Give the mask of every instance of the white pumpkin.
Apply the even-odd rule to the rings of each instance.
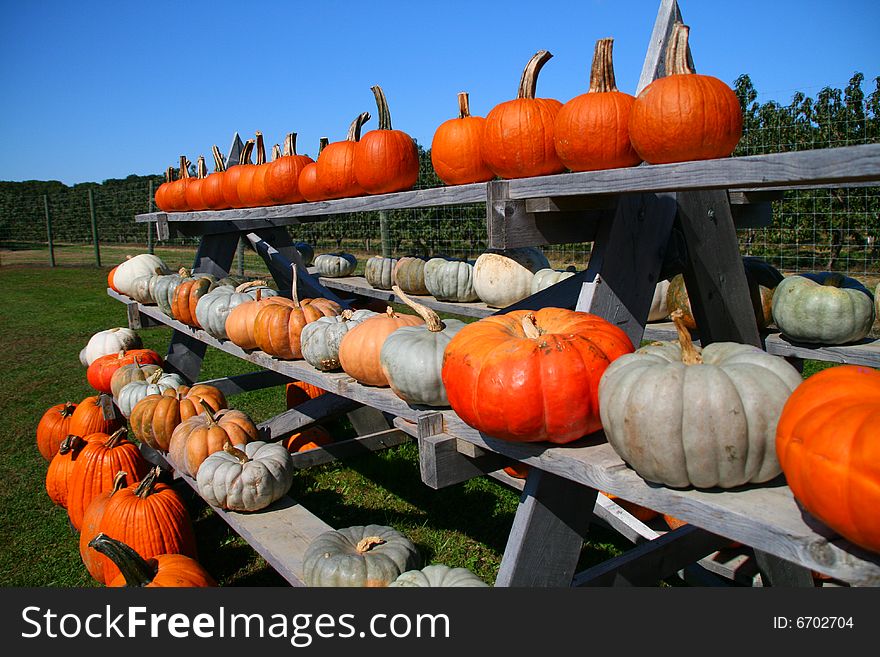
[[[662,280],[656,284],[648,317],[648,321],[658,321],[666,319],[669,314],[667,299],[667,292],[670,284],[670,280]]]
[[[357,264],[357,260],[354,255],[347,253],[330,253],[328,254],[320,254],[315,257],[313,264],[319,275],[327,277],[344,277],[351,276],[355,271]]]
[[[167,389],[175,390],[179,387],[187,385],[186,381],[179,375],[175,373],[167,373],[159,368],[145,380],[129,382],[122,387],[116,399],[116,403],[125,418],[130,417],[134,406],[148,395],[161,394]]]
[[[533,247],[525,247],[495,252],[482,253],[477,259],[474,265],[473,281],[474,289],[480,299],[490,307],[505,308],[531,295],[531,289],[535,272],[545,268],[551,268],[546,256],[538,249]]]
[[[453,568],[443,564],[431,564],[419,570],[410,570],[400,574],[397,579],[390,583],[388,587],[426,587],[430,588],[453,587],[488,587],[488,585],[467,568]]]
[[[570,277],[574,276],[575,272],[569,271],[561,271],[548,268],[544,268],[534,273],[531,289],[531,294],[534,294],[555,284]]]
[[[80,361],[87,366],[91,365],[93,361],[102,356],[143,347],[141,339],[135,331],[122,327],[117,327],[97,332],[91,336],[86,346],[80,353]]]
[[[282,444],[259,441],[250,442],[245,445],[232,445],[227,441],[223,449],[210,454],[199,467],[196,479],[200,494],[207,503],[215,507],[236,511],[257,511],[268,506],[282,497],[289,491],[293,481],[294,469],[290,453]]]
[[[161,258],[153,254],[140,254],[129,258],[118,265],[113,276],[113,283],[120,293],[131,296],[135,279],[145,276],[152,277],[158,268],[164,274],[171,273]]]

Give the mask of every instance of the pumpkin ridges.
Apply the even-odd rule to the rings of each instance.
[[[45,412],[38,423],[36,431],[36,441],[38,449],[45,460],[50,461],[58,451],[61,442],[69,433],[70,421],[77,405],[71,402],[65,402],[51,407]]]
[[[358,183],[354,171],[354,162],[356,145],[360,138],[362,125],[370,119],[370,113],[364,112],[357,116],[351,124],[349,128],[346,140],[330,143],[322,150],[316,161],[316,175],[318,191],[321,199],[332,199],[359,196],[366,193]]]
[[[100,583],[107,584],[103,574],[103,563],[98,552],[91,548],[89,544],[94,537],[98,535],[100,523],[107,505],[114,494],[127,486],[127,473],[123,471],[118,471],[115,476],[112,488],[97,495],[86,508],[80,533],[79,545],[80,555],[87,570],[92,577]]]

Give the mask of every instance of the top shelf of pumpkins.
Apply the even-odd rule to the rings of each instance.
[[[524,68],[516,98],[496,105],[485,118],[469,114],[468,93],[459,93],[459,116],[440,124],[433,138],[430,157],[437,176],[448,185],[484,182],[497,177],[508,179],[635,166],[643,162],[654,164],[727,157],[733,152],[742,134],[742,114],[737,96],[721,79],[694,73],[688,62],[688,27],[677,23],[664,61],[667,76],[653,81],[636,97],[617,90],[612,60],[612,38],[601,39],[596,43],[588,91],[565,102],[535,96],[539,71],[552,56],[547,50],[538,51]],[[238,163],[225,163],[216,145],[213,149],[216,170],[208,176],[203,156],[199,158],[197,177],[189,177],[187,156],[180,157],[180,178],[174,181],[171,167],[155,195],[156,205],[164,212],[215,210],[320,201],[410,190],[419,178],[419,160],[416,144],[406,132],[392,129],[390,111],[382,88],[372,87],[378,110],[378,128],[360,135],[371,114],[363,112],[352,121],[345,140],[330,143],[324,138],[316,161],[296,153],[296,133],[286,135],[283,152],[276,144],[273,161],[267,163],[262,133],[245,144]],[[256,163],[250,162],[255,149]]]

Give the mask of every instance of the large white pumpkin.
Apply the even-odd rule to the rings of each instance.
[[[474,290],[481,300],[489,306],[499,308],[504,308],[530,296],[535,273],[542,269],[551,267],[546,257],[539,249],[532,247],[524,247],[480,254],[474,265],[473,282]]]
[[[294,470],[290,453],[282,444],[253,441],[243,445],[232,446],[228,441],[224,449],[210,454],[199,467],[196,479],[200,495],[212,506],[235,511],[256,511],[266,507],[285,495],[292,485]]]
[[[91,365],[93,361],[102,356],[138,348],[142,346],[141,338],[133,330],[122,327],[117,327],[100,331],[92,335],[84,349],[80,353],[80,360],[83,365],[87,366]]]
[[[140,254],[129,258],[119,264],[113,276],[113,284],[120,293],[131,296],[135,280],[140,277],[150,277],[157,274],[157,270],[161,270],[162,274],[167,274],[171,272],[161,258],[153,254]]]

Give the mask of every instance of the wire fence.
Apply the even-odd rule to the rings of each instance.
[[[134,215],[154,211],[153,193],[163,178],[130,176],[126,179],[67,186],[57,183],[0,183],[0,266],[25,265],[32,266],[115,265],[131,254],[147,251],[158,253],[171,266],[191,266],[199,239],[176,236],[158,243],[151,224],[134,222]],[[835,271],[871,280],[880,277],[880,187],[859,187],[788,190],[773,206],[773,223],[770,227],[737,231],[742,254],[764,258],[785,272]],[[473,260],[487,248],[485,204],[387,211],[381,223],[379,212],[331,215],[319,221],[290,226],[291,238],[311,244],[316,253],[347,250],[363,262],[371,255],[438,255]],[[880,78],[873,81],[877,89],[867,96],[861,91],[862,74],[855,74],[846,89],[823,89],[815,99],[796,93],[788,106],[771,101],[761,104],[747,76],[741,76],[735,84],[744,112],[744,133],[735,156],[880,142]],[[554,267],[582,269],[588,265],[591,243],[549,245],[543,249]],[[442,185],[433,173],[429,153],[419,148],[422,159],[418,188]],[[238,257],[235,269],[262,273],[266,268],[252,251]]]

